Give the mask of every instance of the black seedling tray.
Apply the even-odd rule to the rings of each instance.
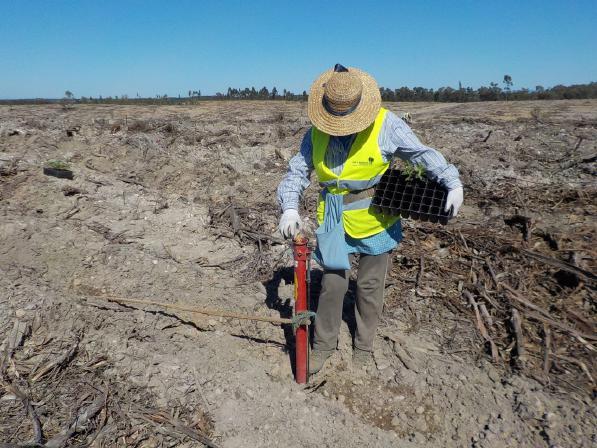
[[[372,205],[383,213],[423,221],[429,221],[435,223],[447,224],[451,213],[444,211],[447,197],[447,190],[436,182],[426,178],[421,179],[413,178],[409,179],[400,169],[388,169],[384,174],[376,187]]]

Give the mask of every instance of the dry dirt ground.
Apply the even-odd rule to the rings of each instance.
[[[337,354],[306,388],[295,384],[292,375],[292,329],[270,324],[203,316],[149,306],[123,306],[104,300],[108,295],[228,310],[263,316],[289,317],[293,290],[290,250],[276,233],[278,211],[274,191],[309,124],[304,103],[264,102],[208,102],[193,106],[1,106],[0,116],[0,446],[100,446],[343,447],[585,447],[597,444],[595,405],[596,350],[595,249],[597,101],[581,101],[462,104],[388,104],[389,110],[412,113],[414,132],[458,166],[465,186],[465,204],[459,217],[446,226],[404,220],[405,240],[394,253],[372,367],[365,373],[351,372],[352,284]],[[71,164],[74,180],[44,176],[42,166],[54,158]],[[305,196],[303,213],[312,232],[316,189],[313,185]],[[314,267],[312,295],[315,306],[320,273]]]

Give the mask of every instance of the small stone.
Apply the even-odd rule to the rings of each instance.
[[[26,313],[25,312],[23,309],[17,309],[15,312],[15,314],[17,318],[21,318],[25,316]]]
[[[487,424],[486,427],[486,433],[489,434],[489,433],[496,434],[500,433],[501,431],[499,426],[494,424]]]
[[[256,289],[264,295],[268,294],[267,293],[267,291],[265,287],[261,282],[258,281],[254,283],[256,287]]]
[[[429,429],[426,420],[424,416],[418,416],[412,423],[414,428],[418,431],[424,433],[428,431]]]
[[[416,443],[421,444],[425,442],[426,440],[425,436],[421,433],[419,432],[415,432],[413,438]]]
[[[559,419],[557,414],[550,412],[549,412],[545,414],[544,418],[546,425],[548,428],[552,429],[558,426],[558,421]]]
[[[339,401],[337,402],[344,403],[345,400],[345,396],[343,395],[338,395],[337,400]]]
[[[324,389],[323,394],[325,397],[329,397],[330,395],[328,391],[326,389],[325,391]]]
[[[422,406],[420,406],[416,408],[415,412],[418,414],[423,414],[425,412],[425,408]]]
[[[569,427],[570,432],[574,434],[580,435],[582,434],[582,430],[581,430],[579,425],[575,424],[570,424]]]
[[[390,364],[388,360],[386,359],[382,359],[376,362],[377,369],[381,371],[390,367]]]
[[[398,416],[394,416],[391,421],[391,425],[395,427],[398,427],[400,424],[400,418],[399,420]]]
[[[499,374],[496,369],[490,368],[488,371],[488,375],[491,380],[495,383],[498,383],[500,380],[501,379]]]
[[[448,248],[442,248],[437,251],[437,255],[441,258],[445,258],[450,255],[450,249]]]

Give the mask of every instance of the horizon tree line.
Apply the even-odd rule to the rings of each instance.
[[[524,87],[517,90],[513,89],[513,81],[511,75],[504,75],[501,88],[497,82],[490,82],[488,86],[482,86],[476,89],[462,86],[460,81],[457,89],[450,87],[441,87],[437,89],[421,87],[403,87],[392,89],[380,86],[380,93],[383,101],[398,101],[457,102],[495,101],[500,100],[512,101],[556,99],[586,99],[597,98],[597,82],[591,82],[587,84],[575,84],[566,86],[559,84],[549,88],[538,85],[532,90]],[[127,94],[104,97],[100,94],[97,98],[89,97],[81,97],[78,101],[70,90],[65,91],[64,100],[83,102],[157,101],[172,102],[196,101],[209,99],[228,100],[272,100],[307,101],[308,93],[304,90],[300,95],[284,88],[281,94],[275,86],[270,90],[265,86],[258,90],[254,87],[237,88],[229,87],[225,93],[218,92],[214,95],[202,95],[201,90],[188,89],[188,97],[171,97],[166,94],[143,98],[137,93],[135,99],[130,99]]]

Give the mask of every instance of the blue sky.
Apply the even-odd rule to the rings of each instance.
[[[210,94],[232,87],[265,86],[300,92],[307,89],[317,75],[337,62],[361,68],[371,73],[381,85],[394,88],[402,85],[432,87],[465,85],[474,87],[502,81],[504,74],[511,74],[515,88],[597,81],[597,0],[447,1],[262,1],[150,1],[104,0],[54,1],[0,0],[0,98],[62,97],[67,88],[77,96],[139,95],[144,96],[185,94],[190,89]]]

